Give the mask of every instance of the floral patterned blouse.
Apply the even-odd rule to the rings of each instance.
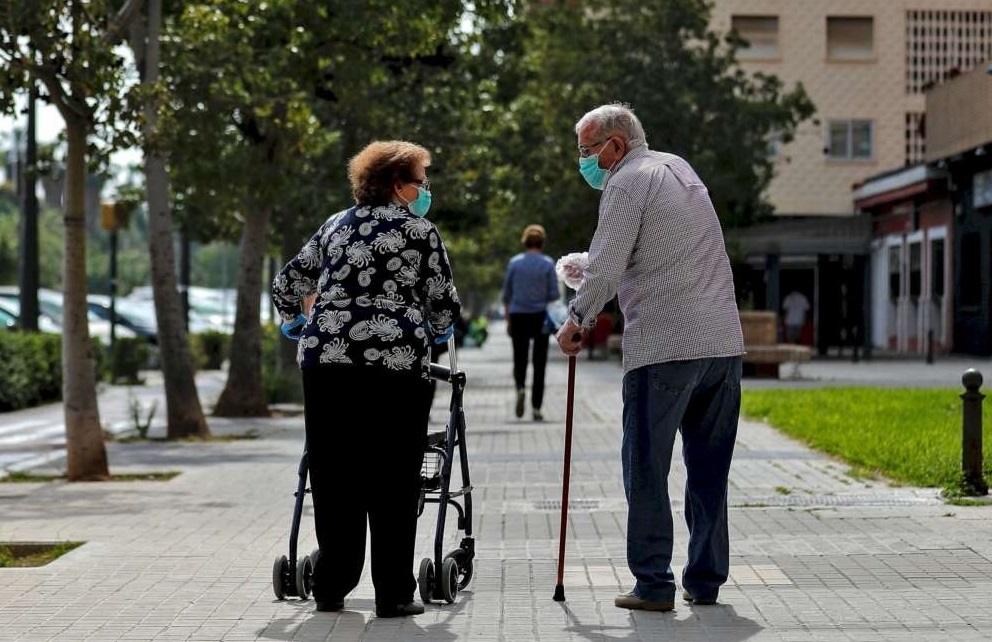
[[[445,247],[433,222],[416,217],[402,207],[389,205],[376,207],[358,206],[334,215],[323,224],[295,258],[284,266],[272,283],[272,301],[284,321],[291,322],[300,314],[303,298],[316,292],[317,296],[299,339],[297,361],[304,368],[327,364],[366,365],[396,371],[420,372],[422,378],[429,378],[431,338],[446,334],[461,311]]]

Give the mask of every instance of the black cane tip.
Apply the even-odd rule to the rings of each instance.
[[[553,598],[554,601],[559,602],[564,602],[565,600],[564,589],[563,585],[560,584],[556,586]]]

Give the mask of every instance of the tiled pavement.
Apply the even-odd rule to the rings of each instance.
[[[613,596],[631,585],[624,554],[625,510],[619,472],[620,371],[617,362],[579,360],[568,547],[566,555],[565,605],[551,601],[555,580],[565,393],[565,360],[552,358],[544,424],[513,418],[508,340],[496,328],[486,348],[459,353],[469,379],[466,412],[478,542],[475,578],[453,605],[430,605],[424,615],[402,620],[376,620],[368,571],[340,614],[313,613],[312,602],[274,600],[270,580],[273,557],[285,552],[303,430],[299,416],[214,424],[215,432],[256,430],[263,438],[205,443],[114,443],[109,445],[113,471],[182,470],[172,482],[0,484],[0,541],[72,540],[88,542],[45,568],[0,570],[0,641],[81,640],[306,640],[651,641],[992,640],[992,509],[942,505],[933,489],[900,488],[851,477],[843,464],[817,455],[758,423],[742,422],[731,488],[732,570],[718,606],[678,606],[674,613],[633,613],[613,608]],[[374,444],[352,426],[342,439],[341,457],[366,457],[374,468]],[[419,526],[418,557],[430,554],[434,514],[429,507]],[[676,500],[676,565],[684,559],[686,535]],[[672,497],[682,497],[682,464],[673,466]],[[308,509],[301,542],[303,552],[314,546]],[[445,399],[435,405],[435,428],[440,429]],[[460,533],[449,527],[450,546],[456,545]],[[360,480],[343,492],[361,492]]]

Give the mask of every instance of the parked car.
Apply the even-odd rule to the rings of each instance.
[[[13,320],[13,325],[8,327],[20,327],[20,313],[21,309],[19,300],[15,298],[0,297],[0,312],[5,317]],[[38,318],[38,327],[40,332],[57,334],[61,334],[62,330],[61,326],[45,313],[41,311]]]
[[[145,303],[139,303],[118,297],[114,306],[115,317],[118,328],[124,327],[132,331],[139,337],[147,338],[151,344],[157,344],[157,322],[153,305]],[[106,322],[111,322],[110,296],[92,294],[87,296],[88,308]]]
[[[0,328],[7,330],[16,329],[18,322],[17,318],[10,313],[0,308]]]
[[[40,313],[39,318],[39,330],[46,332],[52,332],[61,333],[64,314],[62,294],[53,290],[39,289],[38,296]],[[110,331],[110,323],[91,311],[87,310],[89,332],[91,336],[97,338],[105,345],[109,345]],[[19,289],[15,286],[1,286],[0,291],[0,301],[9,309],[16,305],[16,316],[20,316],[20,310]],[[115,335],[122,338],[132,338],[136,336],[135,332],[125,327],[119,327]],[[48,319],[43,321],[43,316]]]

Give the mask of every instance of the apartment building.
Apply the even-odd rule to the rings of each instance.
[[[948,280],[951,257],[940,240],[950,235],[950,217],[927,219],[929,227],[923,235],[918,228],[903,230],[876,224],[860,204],[879,209],[878,190],[895,181],[916,179],[916,172],[894,179],[891,173],[923,163],[926,158],[926,91],[948,79],[985,64],[992,58],[992,0],[713,0],[711,26],[718,31],[734,29],[750,43],[737,54],[745,70],[775,74],[790,87],[801,81],[817,108],[815,119],[801,125],[793,142],[773,147],[777,173],[767,193],[779,216],[789,219],[729,235],[754,271],[755,306],[778,311],[781,299],[791,290],[802,291],[813,304],[811,333],[822,355],[832,346],[924,350],[925,328],[939,327],[941,348],[949,345],[951,335],[935,322],[949,317],[946,306],[920,326],[910,308],[897,317],[895,311],[878,315],[879,307],[898,309],[889,290],[897,286],[913,297],[912,271],[925,264]],[[900,282],[886,276],[895,269],[908,272]],[[851,192],[869,182],[868,191]]]
[[[992,0],[713,0],[711,26],[720,32],[735,28],[751,45],[738,53],[745,70],[775,74],[789,86],[802,82],[817,108],[816,120],[802,124],[794,141],[776,150],[776,177],[768,193],[778,215],[850,216],[853,212],[851,185],[870,176],[925,160],[924,91],[955,73],[965,72],[992,58]]]

